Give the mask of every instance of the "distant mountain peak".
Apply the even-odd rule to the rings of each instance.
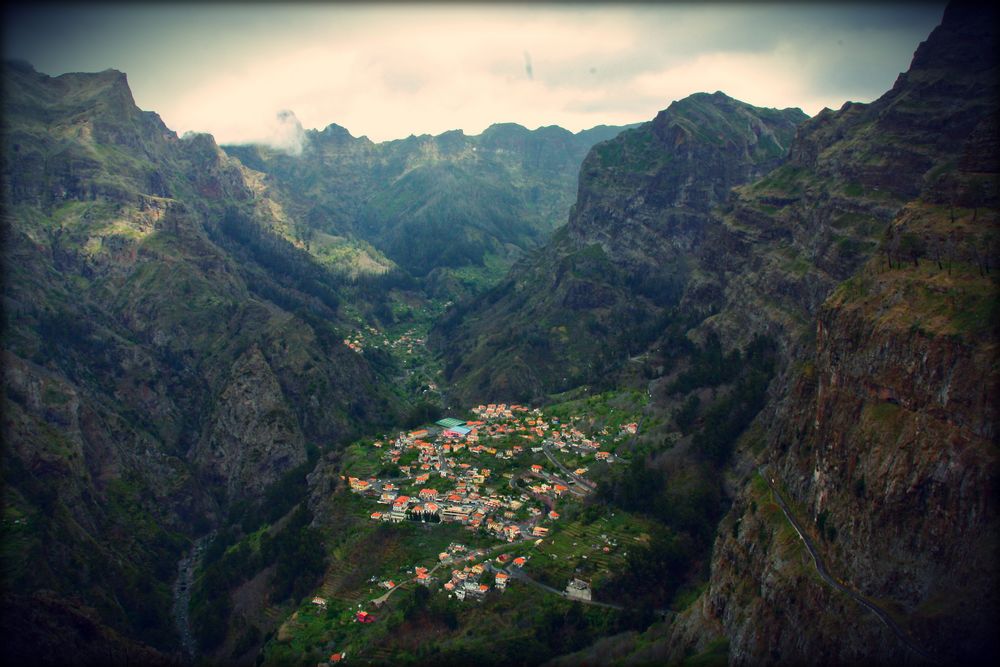
[[[26,73],[35,73],[36,71],[31,63],[22,59],[5,59],[3,63],[5,68]]]
[[[346,128],[335,123],[331,123],[318,133],[322,138],[327,139],[331,138],[338,139],[345,139],[350,140],[355,138]]]

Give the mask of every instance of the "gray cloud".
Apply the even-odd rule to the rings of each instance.
[[[307,127],[323,127],[334,121],[377,139],[458,128],[473,132],[496,121],[561,125],[570,129],[648,119],[673,100],[696,91],[723,91],[761,106],[800,106],[809,113],[848,101],[868,101],[883,93],[908,65],[915,47],[940,22],[944,1],[924,4],[686,4],[485,6],[481,5],[383,7],[379,5],[206,7],[155,5],[150,8],[104,6],[5,11],[5,55],[26,58],[42,72],[98,71],[112,66],[128,73],[136,101],[143,108],[156,110],[172,128],[210,131],[223,142],[264,141],[290,153],[302,150],[302,125],[291,111],[275,117],[270,110],[293,105]],[[512,56],[511,42],[521,47],[523,63]]]

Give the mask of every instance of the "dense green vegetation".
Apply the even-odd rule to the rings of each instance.
[[[219,229],[226,235],[246,247],[253,259],[267,268],[271,274],[287,281],[298,290],[316,298],[335,313],[339,305],[335,287],[330,285],[333,277],[313,261],[311,256],[293,246],[281,237],[271,233],[264,225],[257,223],[234,207],[228,207],[219,224]],[[287,307],[291,304],[279,302]],[[294,305],[288,309],[295,310]]]
[[[131,562],[124,562],[110,549],[87,550],[79,545],[81,529],[74,525],[79,509],[66,495],[68,489],[60,489],[37,472],[26,469],[18,457],[11,456],[5,442],[3,450],[3,468],[4,508],[0,533],[0,566],[5,584],[10,592],[30,592],[39,587],[67,591],[79,590],[79,571],[88,573],[85,592],[91,595],[95,606],[104,617],[126,629],[129,633],[154,646],[168,649],[176,642],[171,615],[171,584],[176,574],[176,559],[188,543],[183,535],[160,525],[138,480],[120,480],[111,485],[103,499],[87,497],[81,501],[102,521],[99,528],[107,533],[129,535],[127,546],[135,553]],[[49,436],[55,446],[62,436],[52,428]]]
[[[232,539],[232,533],[217,536],[206,553],[204,565],[192,595],[191,616],[200,648],[205,651],[211,651],[225,639],[232,605],[231,594],[234,588],[266,569],[273,569],[267,583],[267,598],[273,605],[289,599],[298,600],[314,588],[325,569],[323,542],[318,532],[309,526],[313,515],[300,503],[273,535],[267,527],[228,546],[227,541]]]
[[[758,336],[744,349],[724,353],[716,336],[709,335],[704,345],[692,345],[687,367],[669,387],[675,393],[691,392],[708,387],[719,388],[718,397],[702,410],[696,394],[691,393],[675,414],[675,421],[683,433],[692,432],[689,448],[664,465],[653,454],[634,456],[629,463],[601,481],[597,495],[604,501],[628,511],[655,518],[660,524],[646,548],[630,552],[629,566],[615,582],[616,589],[647,606],[668,606],[680,588],[706,575],[707,558],[715,532],[715,527],[727,507],[719,479],[736,441],[763,406],[768,385],[775,369],[776,349],[773,341]]]
[[[493,125],[477,137],[454,132],[374,144],[333,125],[320,132],[306,132],[309,150],[297,158],[262,146],[227,146],[226,151],[250,167],[271,176],[283,205],[296,221],[287,234],[332,269],[356,275],[379,274],[390,264],[417,278],[429,277],[431,288],[441,296],[476,293],[495,283],[520,254],[539,244],[563,221],[574,197],[578,167],[592,144],[615,135],[620,128],[602,127],[575,134],[553,127],[531,131],[514,124]]]
[[[392,607],[374,612],[377,620],[371,624],[353,623],[351,609],[332,600],[325,611],[302,607],[295,622],[294,639],[268,643],[263,664],[310,664],[329,656],[333,652],[346,651],[351,660],[381,662],[388,660],[402,665],[451,664],[537,664],[552,656],[584,647],[596,637],[628,628],[628,618],[612,611],[578,605],[527,586],[512,586],[503,593],[492,593],[481,603],[466,604],[421,587],[401,591]]]
[[[323,542],[318,532],[308,526],[313,518],[303,502],[308,491],[306,476],[315,466],[320,452],[314,447],[310,447],[308,461],[287,472],[267,489],[264,498],[257,502],[243,501],[234,504],[230,511],[228,526],[217,533],[206,549],[200,573],[192,592],[191,605],[192,626],[196,629],[197,639],[202,650],[211,651],[225,639],[232,605],[231,594],[236,587],[268,568],[274,569],[267,582],[268,598],[273,604],[300,598],[312,589],[325,567]]]
[[[807,118],[799,109],[776,110],[753,107],[720,94],[698,94],[674,103],[651,122],[622,133],[592,150],[581,167],[579,197],[568,224],[540,251],[527,256],[502,283],[475,301],[459,302],[437,325],[431,338],[437,349],[449,352],[444,375],[463,399],[479,401],[497,395],[544,404],[553,395],[588,384],[600,391],[620,386],[632,358],[656,346],[666,362],[687,354],[686,333],[714,314],[721,304],[720,286],[729,272],[739,272],[725,255],[740,246],[740,240],[724,238],[714,217],[716,207],[726,206],[730,190],[781,162],[798,125]],[[690,376],[679,381],[690,385],[701,380]],[[721,376],[705,387],[726,381]]]

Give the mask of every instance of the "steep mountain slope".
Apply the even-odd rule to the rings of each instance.
[[[691,334],[715,331],[727,347],[764,331],[781,343],[785,364],[771,386],[770,400],[743,439],[734,470],[740,490],[718,531],[707,590],[673,626],[654,626],[640,642],[625,636],[594,649],[630,662],[676,659],[728,643],[730,661],[739,665],[778,662],[889,662],[993,663],[999,651],[993,629],[998,621],[996,447],[998,285],[994,263],[998,248],[997,43],[995,12],[952,6],[889,93],[869,105],[847,104],[838,112],[826,111],[801,126],[786,163],[756,183],[739,188],[701,257],[722,269],[713,278],[722,296],[719,310]],[[909,640],[901,641],[874,614],[819,579],[812,558],[775,501],[772,482],[811,537],[830,572],[893,617]]]
[[[26,605],[38,589],[56,590],[46,609],[58,604],[59,596],[76,595],[118,631],[166,649],[174,648],[169,589],[178,555],[192,535],[208,530],[233,501],[258,499],[266,487],[308,457],[306,448],[338,441],[362,426],[394,418],[395,400],[363,357],[345,349],[336,330],[339,285],[333,276],[282,238],[276,203],[259,183],[262,179],[223,154],[208,135],[179,139],[154,114],[136,109],[124,75],[115,71],[50,78],[21,63],[4,65],[3,161],[4,235],[3,569],[5,588]]]
[[[524,399],[598,380],[631,354],[643,351],[666,327],[684,298],[706,312],[719,302],[719,287],[710,285],[693,293],[687,286],[713,267],[694,261],[712,232],[712,210],[726,200],[730,188],[757,178],[777,166],[784,157],[796,128],[806,117],[800,110],[759,109],[717,93],[697,94],[671,105],[652,121],[596,146],[581,166],[578,198],[569,222],[548,245],[513,270],[506,280],[478,301],[455,308],[436,330],[435,343],[450,355],[447,371],[463,399],[474,400],[501,395]]]
[[[909,201],[895,214],[874,255],[815,310],[815,338],[803,340],[801,365],[787,374],[788,399],[768,418],[769,468],[801,509],[801,520],[811,521],[835,572],[864,594],[883,602],[921,649],[940,662],[992,662],[1000,652],[992,629],[1000,618],[1000,601],[997,597],[998,530],[996,423],[1000,369],[997,364],[997,275],[991,264],[1000,249],[998,196],[996,15],[952,6],[942,24],[918,50],[910,70],[885,97],[873,104],[869,123],[846,123],[853,138],[847,145],[824,146],[816,159],[807,143],[795,161],[822,176],[825,156],[827,170],[851,173],[868,193],[877,188]],[[732,654],[739,662],[757,662],[771,654],[804,659],[821,651],[835,661],[853,661],[878,655],[893,661],[916,658],[863,611],[840,599],[846,613],[839,617],[814,602],[828,594],[814,580],[794,575],[801,560],[767,574],[783,546],[749,547],[757,517],[748,517],[750,526],[721,532],[706,610],[720,620],[732,642]],[[805,637],[766,631],[778,623],[773,607],[747,600],[748,586],[733,581],[762,581],[761,598],[788,600],[782,625],[799,614],[815,629]],[[730,520],[738,519],[756,493],[751,485],[734,507]],[[844,619],[858,619],[866,631],[851,631]]]
[[[376,272],[396,264],[418,278],[431,274],[432,284],[446,288],[453,279],[448,269],[499,262],[505,267],[522,252],[544,241],[555,227],[563,222],[571,203],[579,165],[592,144],[615,135],[621,128],[602,126],[574,134],[554,126],[530,131],[516,124],[498,124],[473,137],[456,130],[437,136],[424,135],[380,143],[353,137],[345,129],[333,124],[321,131],[304,131],[300,155],[261,146],[226,146],[225,150],[253,168],[268,174],[268,183],[282,193],[285,204],[299,222],[297,232],[316,256],[326,258],[365,254],[377,260],[369,270]]]

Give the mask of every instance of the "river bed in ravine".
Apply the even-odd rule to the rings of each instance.
[[[185,655],[189,660],[193,661],[197,654],[197,647],[190,623],[190,600],[195,571],[200,563],[205,548],[214,536],[214,531],[196,540],[189,551],[178,561],[178,576],[173,586],[174,609],[174,616],[176,625]]]

